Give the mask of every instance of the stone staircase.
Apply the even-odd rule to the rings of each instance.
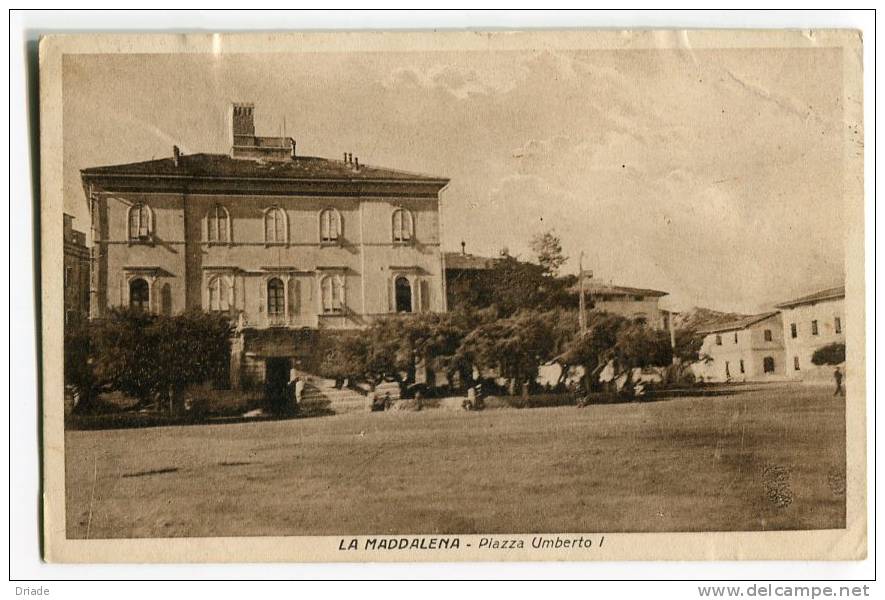
[[[321,410],[330,410],[336,414],[352,412],[366,412],[370,410],[369,402],[366,397],[359,393],[350,389],[339,389],[335,387],[333,381],[312,377],[306,379],[301,401],[301,408],[306,411]]]

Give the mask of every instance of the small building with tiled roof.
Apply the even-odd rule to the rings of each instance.
[[[631,319],[637,319],[657,329],[669,329],[671,313],[661,308],[658,303],[662,297],[667,296],[668,292],[653,289],[625,286],[593,279],[585,276],[583,285],[587,309],[592,312],[606,312],[619,315]],[[580,285],[576,284],[568,290],[574,294],[580,294]]]
[[[90,305],[93,319],[102,317],[111,308],[125,306],[166,315],[197,308],[227,314],[244,334],[234,343],[231,381],[286,383],[290,370],[307,366],[317,332],[361,328],[380,315],[446,310],[440,237],[439,202],[449,179],[365,164],[348,152],[334,159],[299,154],[294,138],[255,136],[253,105],[237,102],[230,111],[230,152],[185,154],[173,146],[171,157],[82,169],[81,178],[91,213],[94,250]]]
[[[845,342],[844,285],[828,288],[779,303],[775,306],[782,311],[786,355],[788,363],[787,373],[791,379],[808,381],[831,380],[834,366],[819,366],[813,364],[812,357],[815,351],[827,345]]]
[[[697,332],[705,337],[700,352],[701,360],[693,366],[695,375],[707,381],[758,381],[784,379],[786,375],[786,370],[781,316],[779,311],[770,311],[761,314],[742,316],[702,327]]]
[[[466,252],[466,244],[462,240],[460,252],[443,252],[447,308],[451,310],[466,306],[473,306],[486,303],[490,293],[490,273],[500,261],[500,258],[495,258],[471,254]]]

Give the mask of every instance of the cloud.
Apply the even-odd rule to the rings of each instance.
[[[457,67],[450,65],[438,65],[425,69],[407,67],[397,68],[387,77],[382,80],[382,86],[390,90],[413,89],[440,90],[459,100],[464,100],[472,96],[487,96],[513,89],[513,82],[501,77],[487,74],[480,75],[475,69]]]

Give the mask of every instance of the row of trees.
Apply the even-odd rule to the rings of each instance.
[[[226,379],[229,367],[231,325],[226,317],[197,311],[175,316],[162,316],[126,309],[113,311],[106,319],[91,321],[67,331],[65,337],[65,382],[74,389],[79,398],[77,412],[90,412],[100,392],[119,391],[137,399],[141,405],[161,403],[173,411],[184,390],[190,385]]]
[[[561,365],[563,381],[573,367],[582,367],[592,378],[586,382],[591,387],[599,369],[611,360],[620,371],[636,367],[665,366],[673,364],[674,352],[668,332],[655,330],[642,323],[607,313],[591,313],[586,334],[579,334],[577,311],[568,309],[538,310],[524,309],[502,318],[495,308],[476,311],[463,310],[442,314],[432,313],[380,319],[364,330],[326,339],[320,370],[322,375],[331,378],[375,382],[394,379],[404,388],[415,381],[415,369],[418,364],[445,373],[450,382],[457,376],[465,384],[472,383],[474,367],[481,372],[491,368],[508,380],[512,392],[535,381],[541,365],[555,363]],[[701,340],[688,331],[679,331],[676,336],[675,355],[678,364],[697,361]]]
[[[587,334],[578,334],[578,302],[575,275],[560,276],[559,271],[566,261],[560,240],[551,230],[533,237],[530,244],[535,260],[531,262],[521,260],[504,251],[494,265],[457,298],[447,314],[427,314],[381,319],[367,329],[326,340],[320,370],[325,376],[340,379],[375,381],[392,378],[405,387],[414,381],[417,363],[445,373],[450,382],[457,373],[462,382],[470,382],[474,368],[480,370],[493,369],[509,380],[511,390],[536,380],[540,365],[556,362],[561,365],[564,379],[572,367],[582,366],[586,373],[593,374],[611,359],[621,368],[671,365],[674,353],[668,332],[655,330],[640,323],[615,315],[600,313],[590,313]],[[676,363],[697,361],[702,340],[691,331],[676,331]]]

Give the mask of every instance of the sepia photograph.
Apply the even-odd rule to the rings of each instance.
[[[43,141],[43,249],[45,374],[54,378],[44,389],[48,545],[52,560],[83,560],[62,547],[102,548],[100,562],[144,558],[112,544],[154,543],[147,559],[162,560],[162,542],[201,540],[212,550],[177,557],[256,558],[235,544],[282,538],[322,540],[283,556],[303,560],[438,560],[587,560],[617,556],[672,558],[862,558],[866,553],[863,197],[862,40],[857,32],[832,30],[353,34],[50,36],[41,45],[41,131]],[[747,551],[727,535],[771,532],[830,536],[782,538],[783,546]],[[675,533],[702,534],[678,552],[664,550]],[[626,543],[626,534],[646,534],[658,544]]]

